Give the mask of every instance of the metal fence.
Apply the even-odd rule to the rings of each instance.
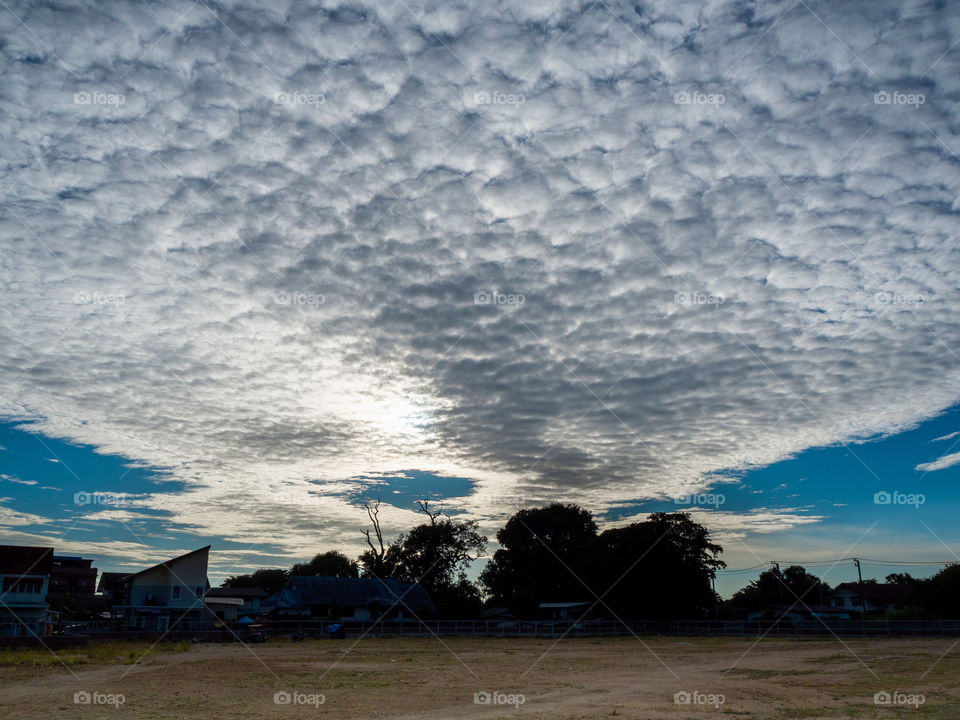
[[[333,624],[340,625],[349,637],[434,636],[541,637],[662,635],[671,636],[762,636],[785,637],[820,636],[869,637],[906,636],[960,636],[960,620],[834,620],[776,621],[638,620],[634,621],[594,620],[575,622],[558,621],[406,620],[348,621],[272,621],[258,627],[258,632],[271,636],[306,637],[327,637]],[[157,638],[159,634],[152,631],[136,631],[109,622],[74,623],[55,625],[54,635],[82,635],[92,639],[135,638]],[[235,627],[232,631],[223,629],[187,630],[167,633],[165,637],[173,639],[186,637],[212,641],[244,638],[249,632]]]

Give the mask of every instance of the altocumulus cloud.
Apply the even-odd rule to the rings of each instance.
[[[41,420],[41,430],[170,469],[192,489],[164,502],[184,524],[243,537],[274,536],[278,516],[296,533],[315,522],[316,509],[253,511],[267,482],[304,494],[311,481],[343,484],[363,473],[422,467],[599,506],[616,499],[669,495],[719,468],[768,463],[808,447],[902,429],[953,404],[960,394],[955,296],[958,285],[958,51],[960,9],[949,4],[741,2],[668,2],[118,3],[80,7],[20,2],[0,17],[3,121],[0,413]],[[352,510],[331,500],[323,510],[345,538]]]

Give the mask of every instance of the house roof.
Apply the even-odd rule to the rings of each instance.
[[[911,585],[903,583],[876,583],[848,582],[839,584],[830,594],[831,595],[845,591],[854,593],[872,601],[891,603],[900,603],[906,601],[912,589]]]
[[[45,547],[9,545],[0,545],[0,573],[26,575],[50,575],[53,559],[53,547]]]
[[[256,587],[219,587],[217,588],[211,588],[206,594],[207,597],[225,597],[248,598],[263,598],[267,597],[267,593],[263,589]]]
[[[586,601],[581,602],[554,602],[540,603],[538,608],[545,609],[552,609],[556,608],[558,609],[579,607],[590,604]]]
[[[192,555],[203,552],[208,552],[211,546],[208,545],[198,549],[147,568],[132,574],[126,575],[123,577],[132,579],[138,576],[156,569],[165,568],[170,566],[175,563]]]
[[[319,576],[291,576],[277,599],[276,608],[296,608],[335,604],[347,607],[367,607],[377,604],[385,610],[396,604],[413,612],[434,611],[435,606],[422,586],[416,583],[401,582],[394,579],[350,578]]]

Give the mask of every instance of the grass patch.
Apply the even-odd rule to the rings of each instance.
[[[42,648],[7,648],[0,651],[0,667],[22,666],[27,667],[52,667],[65,665],[69,666],[89,664],[132,664],[144,656],[175,652],[187,652],[192,646],[186,641],[161,643],[154,645],[148,642],[104,641],[90,644],[82,648],[69,648],[53,651]]]

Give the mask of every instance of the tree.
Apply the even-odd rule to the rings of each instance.
[[[902,584],[915,585],[923,581],[914,577],[908,573],[890,573],[885,578],[885,583]]]
[[[263,589],[269,596],[283,589],[286,584],[289,575],[288,571],[281,569],[268,569],[264,568],[257,570],[251,574],[244,574],[228,577],[221,586],[230,588],[247,587],[257,587]]]
[[[921,608],[923,615],[929,618],[948,619],[960,617],[960,564],[953,564],[946,567],[935,575],[918,583],[915,590],[915,599]]]
[[[592,559],[590,554],[597,537],[597,527],[590,512],[575,505],[555,503],[542,508],[524,509],[517,511],[496,535],[502,549],[497,550],[481,574],[480,579],[494,603],[505,605],[522,617],[532,617],[539,602],[592,599],[580,578],[584,577]]]
[[[337,551],[329,551],[314,556],[309,562],[294,564],[290,571],[290,575],[346,577],[359,577],[358,565],[357,561],[352,560],[342,553]]]
[[[802,610],[803,605],[820,604],[823,598],[831,591],[831,587],[816,576],[809,573],[801,566],[791,566],[781,573],[778,565],[761,573],[757,579],[733,595],[729,603],[732,607],[759,608],[769,605],[795,605]]]
[[[707,617],[716,607],[716,597],[710,584],[716,570],[726,565],[718,558],[722,547],[711,542],[707,528],[693,521],[688,513],[653,513],[645,521],[605,531],[599,536],[589,577],[593,588],[602,601],[597,603],[600,611],[612,612],[619,618],[686,618]]]
[[[479,615],[481,604],[479,592],[467,578],[466,571],[471,563],[485,554],[487,538],[477,532],[477,521],[456,521],[440,515],[441,511],[431,512],[427,503],[418,501],[421,511],[430,518],[430,522],[418,525],[405,534],[401,534],[391,545],[384,558],[384,565],[393,565],[393,577],[406,582],[419,582],[432,598],[441,617],[470,617]]]
[[[396,569],[396,561],[394,555],[390,553],[390,549],[385,545],[379,517],[379,511],[381,502],[378,498],[372,505],[368,502],[364,506],[372,528],[360,531],[365,535],[369,549],[359,555],[358,561],[363,570],[363,575],[383,578],[392,577]],[[376,546],[372,540],[376,539]]]

